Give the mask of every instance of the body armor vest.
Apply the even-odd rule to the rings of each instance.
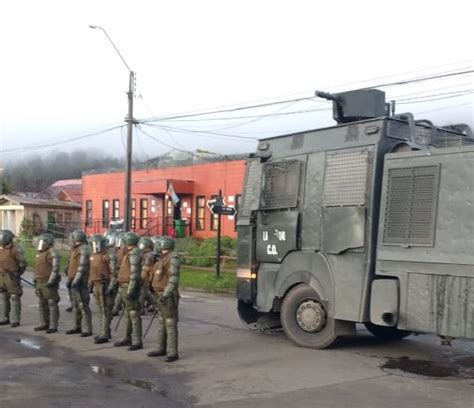
[[[162,292],[165,288],[167,286],[170,274],[170,269],[171,253],[165,256],[156,263],[154,270],[152,284],[153,289],[157,292]]]
[[[79,265],[80,253],[80,248],[79,246],[77,247],[71,251],[69,262],[67,275],[70,280],[73,280],[78,270]]]
[[[11,273],[19,270],[19,265],[16,254],[16,250],[13,244],[5,248],[0,248],[0,273]]]
[[[111,273],[109,264],[109,260],[107,254],[103,253],[95,253],[90,256],[90,282],[95,282],[110,281]]]
[[[117,280],[120,283],[128,283],[130,280],[130,263],[129,259],[131,250],[123,253],[122,259],[120,263],[120,267],[118,275]]]
[[[49,249],[44,251],[39,252],[36,256],[36,262],[34,274],[34,279],[47,279],[50,277],[52,270],[52,257]]]

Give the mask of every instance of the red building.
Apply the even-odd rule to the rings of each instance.
[[[132,192],[131,223],[132,229],[141,235],[174,235],[180,227],[175,228],[177,220],[185,225],[185,235],[204,238],[216,236],[217,216],[212,215],[207,205],[207,201],[217,196],[220,188],[225,199],[225,205],[237,207],[241,196],[246,161],[240,158],[188,165],[137,170],[132,171]],[[107,229],[111,221],[123,219],[124,201],[124,172],[106,172],[108,173],[84,174],[82,188],[82,221],[86,234],[102,233]],[[221,232],[223,236],[236,237],[236,217],[222,216]]]

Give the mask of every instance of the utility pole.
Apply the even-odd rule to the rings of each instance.
[[[133,135],[133,127],[135,120],[133,117],[133,107],[134,85],[135,77],[134,72],[130,70],[129,85],[129,89],[127,94],[128,100],[128,114],[126,118],[127,126],[126,160],[125,184],[124,201],[124,231],[129,231],[131,226],[131,195],[132,157]]]
[[[221,216],[221,211],[219,211],[218,214],[217,236],[216,247],[216,277],[220,278],[220,263],[221,235],[221,220],[222,214]],[[219,189],[219,194],[218,198],[219,202],[221,202],[222,196],[222,191],[223,190]]]
[[[129,88],[127,93],[128,105],[128,113],[125,120],[127,123],[127,134],[126,157],[125,185],[124,198],[124,231],[129,231],[131,226],[130,218],[131,212],[131,186],[132,164],[133,129],[133,125],[137,123],[133,116],[133,103],[135,80],[135,73],[133,72],[104,28],[96,25],[89,25],[89,28],[101,30],[105,35],[119,56],[129,72]]]

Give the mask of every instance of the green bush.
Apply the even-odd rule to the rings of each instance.
[[[200,239],[189,237],[177,239],[176,250],[179,252],[187,254],[182,259],[183,263],[194,266],[207,267],[215,265],[216,247],[216,238]],[[221,238],[221,255],[232,256],[236,256],[236,239],[225,236]]]

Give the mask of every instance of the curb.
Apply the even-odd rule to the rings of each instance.
[[[185,286],[180,286],[179,289],[185,291],[189,291],[203,293],[215,294],[228,295],[234,295],[237,293],[236,292],[234,288],[228,289],[211,289],[197,288]]]

